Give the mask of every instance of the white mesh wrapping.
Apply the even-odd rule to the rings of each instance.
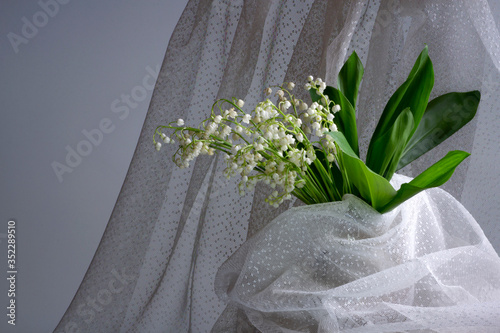
[[[249,319],[251,324],[263,332],[374,332],[420,330],[431,332],[448,332],[452,327],[454,332],[497,332],[500,327],[500,259],[475,220],[459,202],[442,189],[432,189],[418,195],[391,212],[382,215],[358,198],[348,195],[340,202],[292,208],[280,215],[243,244],[220,269],[216,277],[216,292],[233,307],[240,309]],[[230,318],[222,316],[212,332],[220,332]],[[396,174],[395,181],[410,180]]]

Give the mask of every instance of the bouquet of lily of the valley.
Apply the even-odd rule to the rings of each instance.
[[[267,98],[248,111],[240,99],[220,99],[213,104],[210,116],[197,127],[185,126],[182,118],[156,129],[154,139],[157,151],[161,149],[161,142],[156,140],[158,136],[166,143],[178,143],[179,147],[172,160],[181,168],[188,167],[190,162],[200,154],[212,155],[218,151],[225,154],[227,165],[224,174],[228,177],[237,175],[241,177],[239,188],[241,195],[261,181],[275,189],[266,201],[275,206],[295,196],[306,204],[315,204],[341,200],[345,194],[355,194],[381,213],[387,212],[424,189],[441,185],[449,179],[456,168],[469,154],[462,151],[452,151],[413,180],[402,185],[397,192],[389,182],[395,172],[440,143],[457,131],[474,117],[480,98],[478,91],[460,93],[452,92],[428,101],[434,81],[432,64],[426,46],[417,59],[407,79],[396,91],[387,103],[370,142],[365,163],[359,157],[358,141],[355,110],[358,92],[364,69],[355,52],[350,56],[338,74],[338,88],[328,86],[319,78],[308,77],[305,89],[309,90],[313,102],[307,103],[291,94],[296,84],[289,82],[279,86],[267,88],[264,93],[270,97],[274,93],[275,101]]]

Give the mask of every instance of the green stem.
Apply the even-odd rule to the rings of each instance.
[[[315,193],[318,199],[318,203],[323,202],[329,202],[327,195],[326,195],[321,187],[320,182],[310,167],[308,165],[307,170],[309,177],[306,178],[306,181],[310,179],[310,182],[316,190]]]

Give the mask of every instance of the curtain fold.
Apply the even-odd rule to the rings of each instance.
[[[171,37],[137,147],[115,207],[97,251],[80,287],[55,332],[209,332],[217,321],[224,332],[253,331],[244,315],[220,301],[213,290],[216,270],[244,241],[289,207],[286,203],[275,210],[263,201],[270,189],[258,185],[254,192],[240,198],[236,180],[228,180],[221,175],[225,165],[223,158],[203,156],[198,158],[189,169],[179,170],[170,159],[175,149],[173,145],[165,145],[160,152],[155,152],[151,137],[157,126],[182,117],[187,124],[197,124],[209,114],[212,103],[218,98],[238,97],[245,100],[245,107],[250,107],[263,98],[263,88],[287,81],[295,81],[297,96],[305,99],[308,93],[301,88],[308,75],[325,78],[328,84],[336,86],[336,75],[347,56],[355,49],[365,66],[365,75],[361,86],[357,117],[361,154],[365,155],[370,136],[388,98],[404,80],[424,44],[428,44],[436,78],[432,97],[451,91],[482,90],[481,104],[475,119],[447,141],[402,170],[403,175],[415,176],[454,148],[473,153],[444,188],[465,205],[479,223],[498,252],[500,248],[500,203],[495,190],[500,187],[500,137],[498,113],[500,102],[500,74],[499,1],[375,0],[354,1],[300,0],[249,1],[237,0],[190,0]]]

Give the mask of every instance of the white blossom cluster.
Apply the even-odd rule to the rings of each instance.
[[[211,116],[202,123],[199,128],[185,127],[182,118],[166,126],[159,126],[156,132],[165,144],[178,142],[179,147],[172,160],[181,168],[187,168],[193,159],[202,154],[213,155],[217,149],[225,154],[227,166],[224,172],[228,178],[237,175],[242,178],[238,188],[242,196],[248,190],[252,190],[258,181],[263,181],[275,190],[265,201],[276,207],[285,200],[288,200],[308,183],[308,178],[312,177],[310,166],[317,158],[314,146],[322,150],[329,163],[335,163],[336,148],[333,139],[324,133],[337,130],[334,114],[341,109],[322,94],[327,85],[320,79],[315,80],[310,76],[305,86],[306,90],[313,89],[323,98],[320,103],[314,102],[310,105],[294,97],[291,93],[295,86],[292,82],[275,87],[277,100],[273,102],[268,98],[257,104],[255,108],[247,113],[243,109],[245,103],[241,100],[219,100],[213,105]],[[174,133],[170,137],[163,133],[161,129],[173,129]],[[272,95],[272,88],[266,88],[265,95]],[[160,151],[161,143],[155,141],[156,149]]]

